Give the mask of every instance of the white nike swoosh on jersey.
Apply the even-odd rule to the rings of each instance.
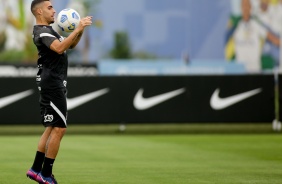
[[[260,88],[258,89],[257,89],[242,93],[228,97],[224,98],[221,98],[219,97],[220,89],[216,89],[211,98],[210,103],[211,107],[215,110],[221,110],[231,106],[242,101],[255,95],[261,92],[263,90]]]
[[[157,105],[164,102],[181,94],[185,92],[185,88],[181,88],[183,89],[180,89],[166,93],[155,96],[148,98],[144,98],[143,95],[144,90],[142,89],[139,90],[136,94],[134,98],[134,99],[133,103],[135,108],[139,110],[145,110]]]
[[[11,104],[16,102],[31,95],[32,93],[33,95],[33,90],[28,90],[26,91],[25,91],[15,94],[0,98],[0,109]]]
[[[109,89],[107,88],[105,89],[104,89],[97,91],[86,94],[73,98],[67,98],[67,109],[70,110],[77,108],[77,107],[82,105],[88,102],[105,94],[109,92]]]

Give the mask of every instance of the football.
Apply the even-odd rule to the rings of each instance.
[[[73,9],[69,8],[68,9],[64,9],[60,11],[57,17],[57,23],[59,27],[62,31],[69,32],[71,32],[75,30],[75,29],[78,25],[80,21],[80,16],[78,12]]]

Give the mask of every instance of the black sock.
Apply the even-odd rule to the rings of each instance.
[[[45,155],[46,154],[38,151],[37,150],[35,157],[34,162],[32,166],[32,169],[36,172],[40,172],[42,168],[42,165],[44,161]]]
[[[50,177],[52,173],[53,164],[55,160],[56,159],[53,159],[45,157],[45,158],[43,166],[41,173],[44,177]]]

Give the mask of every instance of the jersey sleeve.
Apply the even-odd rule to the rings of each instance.
[[[58,39],[57,38],[50,29],[46,28],[42,28],[42,29],[39,35],[41,39],[42,43],[43,44],[47,47],[50,48],[50,46],[54,40]]]

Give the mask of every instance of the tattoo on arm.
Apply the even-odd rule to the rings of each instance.
[[[82,35],[82,33],[77,33],[73,39],[72,40],[73,43],[70,47],[70,49],[72,49],[76,46],[80,39]]]
[[[80,38],[82,35],[81,33],[77,33],[75,37],[73,38],[73,42],[74,41]]]

